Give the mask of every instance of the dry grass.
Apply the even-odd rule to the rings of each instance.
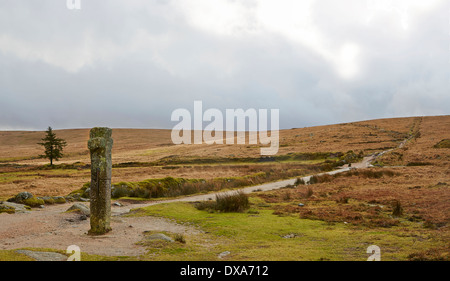
[[[350,123],[285,130],[280,130],[280,147],[278,155],[282,155],[299,152],[304,153],[329,152],[366,151],[370,152],[382,151],[390,147],[396,147],[407,135],[418,119],[414,118],[397,118],[395,119],[384,119]],[[149,162],[170,156],[201,157],[260,157],[260,145],[173,145],[170,138],[170,130],[132,129],[113,129],[113,137],[114,141],[113,150],[113,163],[136,162]],[[35,159],[37,155],[41,154],[41,147],[37,144],[43,136],[45,132],[15,131],[1,131],[0,136],[0,163],[41,164],[47,164],[41,159]],[[72,130],[55,130],[56,135],[69,143],[65,150],[66,157],[62,159],[60,163],[72,163],[78,161],[89,163],[89,157],[86,145],[89,135],[89,129],[74,129]],[[424,117],[421,126],[421,130],[425,130],[425,125],[432,125],[431,130],[434,130],[435,126],[444,127],[450,123],[450,116],[441,117]],[[436,138],[433,145],[444,138]],[[436,134],[442,134],[442,130]],[[426,129],[423,133],[427,133]]]
[[[301,224],[321,221],[331,224],[344,223],[358,230],[388,230],[411,239],[437,241],[435,247],[418,250],[407,257],[412,260],[432,260],[449,259],[449,247],[440,241],[450,241],[449,227],[450,215],[450,149],[442,145],[435,147],[441,140],[450,139],[450,116],[370,120],[361,122],[280,131],[280,147],[278,155],[288,157],[283,161],[267,162],[243,161],[260,157],[259,145],[171,145],[170,130],[140,130],[114,129],[113,168],[112,182],[138,182],[149,179],[170,177],[192,179],[208,179],[245,176],[260,173],[268,174],[267,181],[316,173],[323,169],[324,159],[301,161],[293,159],[294,154],[346,153],[351,150],[358,155],[367,155],[395,148],[377,159],[384,168],[372,168],[364,171],[358,170],[336,176],[317,177],[317,184],[303,185],[299,180],[298,187],[268,192],[258,192],[250,194],[262,207],[261,212],[268,212],[267,221],[273,222],[271,211],[289,221],[293,219]],[[42,169],[47,162],[35,158],[42,150],[36,143],[43,137],[44,132],[0,132],[0,201],[23,191],[28,191],[38,196],[52,196],[65,195],[82,187],[90,178],[90,168],[82,164],[71,165],[77,162],[90,163],[87,151],[88,129],[56,131],[57,136],[67,140],[66,157],[59,162],[69,164],[54,170]],[[222,163],[215,163],[210,159],[221,159]],[[231,219],[226,221],[227,225],[235,222]],[[397,148],[407,138],[408,142]],[[163,162],[168,159],[177,160],[172,162]],[[159,160],[160,165],[152,165]]]
[[[404,138],[414,133],[420,132],[420,137],[412,139],[404,147],[380,157],[379,161],[385,164],[400,165],[417,162],[430,163],[430,167],[439,166],[450,166],[450,148],[433,148],[439,141],[450,138],[450,116],[437,117],[384,119],[333,125],[285,130],[280,131],[280,148],[278,156],[300,153],[346,152],[350,150],[366,155],[382,151],[388,148],[398,146]],[[90,177],[90,170],[79,166],[75,169],[47,170],[39,170],[35,167],[47,164],[43,159],[35,159],[41,152],[41,147],[36,144],[43,136],[45,132],[0,132],[0,199],[25,191],[41,196],[48,195],[52,196],[65,195],[81,187]],[[171,145],[170,130],[113,129],[113,161],[114,165],[131,162],[146,163],[163,159],[179,158],[184,159],[233,159],[258,158],[260,151],[258,145]],[[203,178],[208,179],[221,177],[240,176],[269,171],[275,173],[283,171],[293,171],[291,176],[295,176],[295,170],[302,169],[297,163],[288,161],[283,163],[274,162],[264,163],[181,164],[156,166],[140,165],[114,169],[112,181],[117,182],[123,181],[136,182],[151,178],[163,178],[167,176],[189,178]],[[57,136],[66,140],[68,144],[65,150],[66,155],[59,163],[71,164],[76,162],[89,163],[90,161],[86,145],[88,139],[89,129],[77,129],[75,130],[55,130]],[[321,162],[312,160],[310,164]],[[300,164],[308,163],[304,161]]]
[[[300,185],[295,189],[290,191],[289,199],[287,201],[283,190],[268,192],[257,195],[266,201],[274,205],[275,214],[284,215],[296,214],[303,218],[317,219],[332,222],[346,222],[358,224],[385,226],[397,225],[400,218],[410,221],[420,221],[425,227],[436,228],[446,227],[450,220],[450,168],[442,167],[414,167],[395,168],[396,173],[392,177],[387,176],[380,178],[370,178],[359,175],[334,177],[327,181],[309,186]],[[304,203],[303,207],[298,206],[298,203]],[[313,192],[312,196],[310,188]]]

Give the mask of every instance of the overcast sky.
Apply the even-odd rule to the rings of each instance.
[[[301,127],[391,117],[450,114],[450,5],[448,0],[406,0],[402,1],[358,0],[351,1],[269,0],[81,0],[81,9],[67,9],[66,0],[0,0],[0,130],[10,129],[83,128],[106,126],[117,128],[172,128],[171,112],[179,107],[193,111],[194,100],[202,100],[204,109],[217,108],[225,112],[226,108],[280,109],[280,128]]]

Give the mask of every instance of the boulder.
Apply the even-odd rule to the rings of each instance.
[[[6,213],[11,214],[15,213],[15,208],[12,207],[7,205],[4,205],[2,201],[0,204],[0,213]]]
[[[22,201],[22,203],[28,206],[33,207],[40,207],[40,206],[45,204],[44,200],[36,197],[32,197],[27,199],[26,199]]]
[[[54,202],[54,203],[58,204],[62,204],[66,203],[66,199],[64,197],[60,196],[54,196],[56,197],[52,197],[52,198]]]
[[[0,202],[0,213],[4,212],[5,213],[11,213],[9,214],[18,213],[28,213],[30,208],[30,207],[23,204],[14,203],[10,202]]]
[[[8,199],[8,202],[18,203],[22,203],[23,201],[34,197],[33,194],[32,194],[28,192],[22,192],[18,194],[15,197]]]
[[[66,211],[70,212],[73,211],[81,213],[81,214],[86,216],[90,216],[90,208],[87,206],[83,204],[79,203],[75,203]]]
[[[55,202],[55,201],[52,197],[46,196],[44,197],[38,197],[38,198],[43,200],[45,204],[54,204]]]
[[[31,207],[38,207],[45,204],[44,200],[40,198],[34,197],[33,194],[32,194],[28,192],[21,192],[14,197],[7,200],[9,202],[21,204],[24,204]]]

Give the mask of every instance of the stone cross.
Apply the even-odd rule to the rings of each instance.
[[[110,224],[111,210],[111,176],[112,166],[111,153],[113,142],[111,129],[102,127],[97,127],[90,130],[90,138],[88,142],[88,147],[90,151],[91,163],[91,174],[90,197],[90,222],[91,228],[88,233],[92,235],[99,235],[107,233],[111,230]]]

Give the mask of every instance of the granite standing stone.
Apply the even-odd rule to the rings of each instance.
[[[111,210],[111,178],[112,166],[111,153],[113,142],[111,129],[102,127],[97,127],[90,130],[90,138],[88,142],[88,147],[90,151],[91,163],[91,175],[90,198],[90,222],[91,228],[88,233],[92,235],[99,235],[107,233],[111,230],[110,224]]]

